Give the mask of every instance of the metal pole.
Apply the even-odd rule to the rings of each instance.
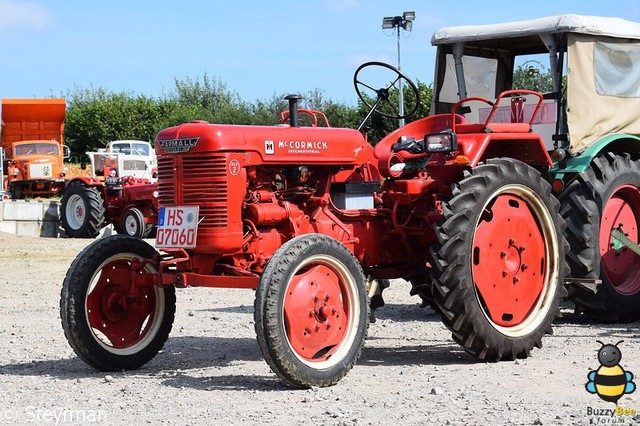
[[[403,91],[402,78],[398,79],[399,97],[399,113],[401,116],[404,115],[403,98]],[[397,30],[397,39],[398,61],[398,70],[401,70],[400,39],[401,23],[398,23]],[[404,118],[399,118],[399,127],[404,126],[405,122]]]

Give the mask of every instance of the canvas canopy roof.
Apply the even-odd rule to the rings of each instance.
[[[640,23],[633,22],[618,18],[570,14],[499,24],[447,27],[437,30],[432,37],[431,45],[437,45],[486,40],[499,40],[503,38],[512,38],[534,36],[539,36],[540,34],[573,33],[640,40]]]

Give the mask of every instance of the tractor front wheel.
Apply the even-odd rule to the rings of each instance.
[[[137,208],[133,207],[126,210],[122,217],[121,228],[125,234],[131,236],[139,238],[144,238],[147,234],[147,227],[145,222],[143,213]]]
[[[103,226],[105,218],[105,212],[104,201],[100,193],[97,188],[88,186],[79,182],[69,184],[63,192],[61,203],[61,217],[62,225],[67,236],[77,238],[93,238],[97,236]]]
[[[633,160],[625,154],[604,153],[592,161],[591,165],[572,182],[561,194],[562,208],[561,213],[567,223],[567,236],[572,248],[567,258],[573,278],[599,279],[603,282],[594,291],[579,284],[571,286],[569,298],[575,303],[576,311],[600,320],[629,322],[640,318],[640,256],[628,247],[615,247],[612,231],[619,230],[634,244],[640,243],[640,160]]]
[[[564,261],[567,245],[563,237],[564,223],[558,213],[559,204],[552,194],[550,186],[536,170],[522,162],[512,159],[492,159],[466,173],[464,179],[455,186],[450,201],[443,203],[443,219],[436,228],[438,243],[432,248],[434,297],[446,326],[452,331],[452,336],[466,351],[483,360],[494,361],[527,357],[533,347],[541,347],[543,335],[552,333],[552,321],[560,314],[559,304],[565,293],[563,282],[567,268]]]
[[[307,234],[288,241],[271,258],[260,280],[255,299],[255,325],[258,342],[265,359],[273,371],[288,384],[298,388],[323,387],[335,384],[351,369],[360,355],[367,332],[369,318],[366,281],[359,262],[346,247],[334,239],[318,234]]]
[[[82,251],[73,262],[66,275],[61,293],[60,314],[65,335],[70,345],[78,356],[91,366],[102,371],[112,371],[136,369],[151,360],[162,347],[167,339],[174,320],[176,299],[174,287],[161,288],[149,285],[132,287],[131,276],[140,273],[154,273],[155,269],[149,263],[140,271],[134,271],[131,267],[134,260],[150,259],[158,252],[143,240],[127,236],[115,235],[94,242]]]

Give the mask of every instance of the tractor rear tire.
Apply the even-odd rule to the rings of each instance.
[[[114,235],[96,241],[83,250],[72,263],[64,279],[60,302],[61,320],[65,335],[74,352],[89,365],[101,371],[115,371],[136,369],[150,361],[166,342],[174,320],[176,300],[174,287],[140,286],[131,294],[129,278],[131,274],[130,265],[132,259],[150,259],[158,252],[143,240],[127,236]],[[147,264],[143,270],[150,273],[156,272],[152,265]]]
[[[454,186],[452,197],[448,202],[443,202],[443,218],[436,227],[437,242],[432,248],[434,297],[445,325],[451,330],[453,339],[469,353],[485,361],[510,360],[527,357],[533,347],[541,347],[544,334],[552,334],[552,321],[560,315],[560,301],[566,293],[563,282],[568,269],[564,260],[567,246],[564,236],[564,222],[558,214],[559,204],[551,193],[551,188],[537,170],[516,159],[490,159],[469,172]]]
[[[640,256],[624,246],[621,250],[615,250],[612,246],[611,230],[620,227],[636,245],[640,240],[640,160],[633,160],[626,154],[604,153],[592,160],[591,165],[565,188],[560,197],[562,205],[561,214],[567,222],[566,235],[572,249],[567,258],[572,278],[601,279],[603,283],[596,286],[596,292],[578,284],[569,287],[569,299],[574,302],[577,311],[598,320],[609,322],[630,322],[640,318]]]
[[[105,212],[104,201],[100,193],[97,188],[88,186],[80,182],[70,184],[64,191],[61,202],[61,215],[62,225],[67,236],[77,238],[94,238],[97,236],[104,225],[105,219]]]
[[[268,263],[257,287],[255,303],[255,326],[258,342],[265,359],[273,371],[288,384],[296,388],[324,387],[333,385],[346,375],[360,356],[367,333],[369,321],[369,309],[366,282],[361,266],[351,252],[338,241],[324,235],[308,234],[293,238],[278,249]]]

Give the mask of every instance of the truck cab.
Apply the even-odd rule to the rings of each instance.
[[[69,149],[62,142],[66,104],[64,99],[2,99],[2,143],[5,153],[6,186],[13,198],[22,198],[26,196],[53,196],[59,194],[65,186],[67,170],[64,164],[64,159],[69,157]]]
[[[145,141],[131,140],[117,140],[108,142],[105,149],[100,149],[96,152],[86,152],[90,160],[93,172],[96,176],[113,177],[122,177],[129,176],[140,179],[147,179],[151,182],[157,181],[157,161],[155,151],[150,143]]]

